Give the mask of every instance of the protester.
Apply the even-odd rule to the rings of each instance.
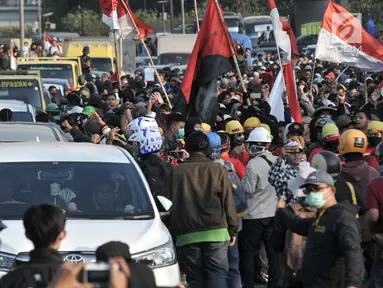
[[[54,274],[58,271],[63,262],[59,252],[60,246],[66,235],[65,225],[66,219],[64,212],[61,208],[48,204],[42,204],[37,206],[33,206],[26,211],[23,216],[23,222],[26,237],[33,243],[35,249],[30,252],[30,260],[13,271],[9,273],[0,279],[0,287],[46,287],[53,279]]]
[[[180,249],[180,253],[185,265],[187,280],[190,287],[227,287],[228,255],[228,245],[232,246],[236,243],[237,223],[237,217],[230,184],[227,173],[224,167],[209,160],[207,156],[211,153],[211,149],[208,137],[202,132],[196,131],[186,139],[186,149],[190,154],[189,159],[178,165],[177,169],[172,170],[171,177],[170,198],[173,202],[173,207],[171,213],[171,230],[176,237],[176,244]]]

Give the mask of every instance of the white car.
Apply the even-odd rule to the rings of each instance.
[[[31,104],[24,103],[23,101],[17,100],[0,100],[0,110],[1,110],[6,108],[11,110],[12,112],[12,117],[11,121],[36,122],[35,118],[36,110]]]
[[[53,203],[63,208],[67,216],[66,224],[67,236],[63,241],[59,251],[65,261],[76,262],[95,261],[95,251],[98,246],[110,241],[121,241],[128,244],[133,258],[146,263],[154,271],[157,287],[176,287],[180,282],[180,273],[175,250],[170,234],[162,221],[146,180],[139,167],[130,154],[124,150],[115,146],[74,143],[28,143],[0,144],[0,184],[9,188],[2,191],[13,191],[13,195],[2,195],[0,205],[0,217],[8,228],[1,232],[0,275],[3,276],[16,263],[28,261],[28,252],[33,249],[32,243],[25,237],[22,216],[29,206],[44,203]],[[169,204],[165,211],[169,210],[170,200],[163,198],[159,202]]]

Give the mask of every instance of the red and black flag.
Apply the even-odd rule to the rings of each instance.
[[[186,70],[182,84],[181,89],[186,101],[189,105],[189,116],[196,116],[200,117],[202,121],[213,126],[215,122],[218,108],[217,97],[218,99],[217,88],[217,77],[221,76],[226,73],[234,70],[230,47],[232,40],[227,28],[226,24],[221,21],[217,7],[214,0],[209,0],[208,6],[192,53]],[[229,41],[226,35],[229,35]]]

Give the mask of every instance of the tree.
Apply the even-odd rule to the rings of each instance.
[[[109,29],[101,20],[102,13],[84,9],[81,16],[81,10],[77,10],[73,12],[66,14],[64,18],[62,18],[61,22],[61,26],[64,31],[73,32],[78,32],[81,34],[83,24],[84,28],[84,36],[103,36],[108,35]]]
[[[361,1],[357,0],[350,0],[348,6],[344,8],[348,9],[351,13],[362,13],[362,19],[364,28],[370,15],[373,19],[378,28],[379,29],[383,29],[382,22],[383,24],[383,9],[382,0],[365,0]]]

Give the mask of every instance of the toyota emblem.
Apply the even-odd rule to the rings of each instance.
[[[71,255],[66,256],[64,259],[65,262],[76,263],[80,263],[85,262],[84,258],[82,256],[74,254],[69,254]]]

